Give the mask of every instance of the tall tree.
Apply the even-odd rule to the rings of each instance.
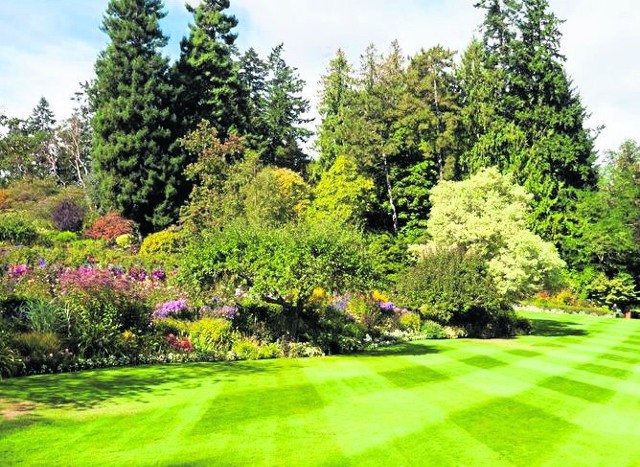
[[[486,10],[486,18],[483,27],[486,68],[497,70],[501,82],[494,96],[497,100],[499,131],[493,126],[493,139],[510,143],[493,148],[499,150],[515,146],[519,149],[508,154],[485,154],[489,160],[498,161],[501,170],[513,172],[517,178],[534,196],[536,201],[532,219],[535,230],[549,238],[557,239],[563,228],[563,216],[569,208],[569,190],[593,187],[596,179],[594,165],[593,135],[584,127],[587,114],[564,69],[564,58],[559,51],[561,34],[559,29],[561,22],[549,9],[548,0],[485,0],[476,5]]]
[[[186,3],[186,8],[193,16],[193,23],[189,27],[189,35],[181,41],[181,56],[174,69],[174,74],[178,89],[178,101],[176,106],[180,111],[179,116],[184,126],[183,135],[194,130],[201,120],[209,120],[223,139],[231,129],[245,130],[244,106],[237,66],[234,60],[236,34],[232,32],[239,22],[235,17],[224,12],[231,6],[229,0],[205,0],[194,7]]]
[[[283,43],[271,50],[267,63],[269,77],[266,82],[263,120],[265,132],[266,149],[263,155],[264,162],[302,172],[308,162],[308,157],[304,152],[301,146],[309,137],[311,133],[304,125],[310,121],[305,116],[309,108],[309,101],[302,96],[305,83],[299,76],[297,70],[286,63],[283,57]]]
[[[94,136],[93,165],[101,205],[107,209],[117,209],[125,216],[139,223],[142,233],[168,226],[177,216],[182,180],[183,160],[179,157],[170,157],[168,149],[171,141],[172,116],[169,107],[171,92],[168,77],[168,61],[159,51],[168,41],[159,28],[159,20],[165,16],[161,0],[110,0],[101,26],[111,40],[96,62],[96,80],[92,89],[92,105],[95,110],[93,121]]]
[[[261,59],[255,49],[250,48],[240,57],[239,64],[239,78],[243,91],[246,106],[245,117],[247,125],[246,132],[249,140],[258,139],[266,133],[263,117],[266,104],[266,91],[268,75],[267,63]]]
[[[345,124],[349,118],[350,104],[353,99],[353,95],[355,80],[352,74],[352,68],[344,52],[340,48],[336,55],[329,63],[326,75],[321,78],[318,111],[322,120],[317,130],[317,140],[316,144],[320,154],[319,165],[321,171],[326,171],[333,165],[337,157],[344,155],[345,151]]]

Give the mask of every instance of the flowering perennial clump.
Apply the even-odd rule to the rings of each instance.
[[[167,318],[170,314],[176,314],[183,310],[188,308],[188,303],[186,299],[180,298],[182,299],[173,300],[158,304],[155,309],[153,313],[153,319],[163,319]]]

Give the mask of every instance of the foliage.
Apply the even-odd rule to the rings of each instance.
[[[195,350],[206,353],[225,352],[230,349],[234,339],[231,322],[227,320],[218,318],[204,318],[190,324],[188,328],[189,337]]]
[[[245,126],[243,113],[244,98],[237,68],[233,60],[236,35],[231,31],[239,24],[235,17],[225,12],[229,8],[230,0],[205,0],[196,6],[186,5],[187,10],[192,14],[194,20],[190,23],[188,36],[182,39],[180,46],[181,51],[179,60],[172,69],[174,85],[177,89],[176,104],[179,121],[183,134],[193,130],[203,120],[210,121],[222,137],[226,137],[231,130],[243,130]]]
[[[332,290],[344,290],[369,284],[374,280],[371,263],[364,248],[362,236],[358,233],[334,226],[302,224],[275,229],[250,228],[229,226],[224,231],[204,236],[188,248],[180,272],[182,282],[201,292],[217,285],[223,285],[232,291],[238,288],[263,301],[280,305],[288,315],[288,329],[295,337],[302,309],[316,287]]]
[[[588,287],[589,298],[593,300],[598,304],[605,305],[612,309],[617,309],[625,311],[632,305],[640,302],[640,294],[637,289],[632,276],[625,273],[620,273],[609,280],[604,274],[598,274]]]
[[[455,250],[437,250],[427,254],[415,265],[400,275],[396,287],[399,301],[415,309],[419,309],[424,319],[446,324],[465,326],[473,336],[483,335],[486,328],[511,310],[511,306],[498,291],[492,279],[488,276],[486,263],[482,259],[454,249]]]
[[[4,377],[9,377],[18,373],[24,368],[24,364],[18,353],[9,344],[9,336],[0,329],[0,380]]]
[[[487,271],[492,278],[499,293],[506,297],[523,296],[550,285],[557,277],[564,265],[553,245],[544,241],[527,229],[526,216],[530,197],[523,188],[513,183],[511,177],[500,175],[496,169],[486,169],[467,180],[459,182],[442,182],[432,190],[431,199],[433,207],[427,226],[435,249],[459,248],[487,262]]]
[[[26,317],[30,329],[40,333],[52,333],[60,330],[63,324],[63,311],[60,306],[54,303],[40,299],[32,299],[25,303],[22,310]]]
[[[101,239],[109,241],[115,241],[116,238],[123,235],[132,234],[134,231],[134,225],[133,221],[124,218],[119,214],[115,212],[111,212],[96,219],[85,232],[85,236],[91,239]]]
[[[161,262],[169,261],[172,256],[179,254],[184,244],[185,240],[179,231],[174,229],[169,229],[151,234],[145,237],[140,246],[139,255],[145,258],[157,259]]]
[[[0,241],[4,241],[16,244],[29,244],[34,242],[38,237],[37,232],[33,226],[21,219],[21,217],[13,214],[0,214]]]
[[[82,228],[85,216],[85,212],[84,208],[75,204],[73,200],[69,199],[63,199],[59,204],[55,206],[51,214],[51,217],[55,227],[61,231],[79,232]]]
[[[174,139],[171,133],[172,121],[170,106],[172,90],[168,80],[168,59],[161,55],[161,50],[168,42],[159,27],[159,22],[164,16],[161,0],[110,0],[103,18],[103,29],[109,37],[109,42],[96,61],[96,79],[91,89],[91,106],[96,110],[92,122],[94,132],[92,161],[98,196],[102,210],[115,210],[138,223],[143,234],[165,227],[177,218],[178,208],[187,195],[183,189],[183,177],[184,157],[179,154],[171,154],[169,148]]]
[[[442,339],[447,338],[447,333],[444,326],[438,322],[428,319],[422,321],[421,332],[426,338],[433,339]]]
[[[313,190],[314,198],[309,211],[309,216],[316,219],[328,219],[334,222],[361,224],[373,200],[373,194],[374,184],[372,180],[359,174],[355,161],[343,156],[338,156],[330,168],[322,174],[319,182]]]

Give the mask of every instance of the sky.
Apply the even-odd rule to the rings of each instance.
[[[239,20],[237,45],[241,51],[253,46],[264,58],[272,47],[284,42],[286,60],[307,83],[305,95],[313,104],[317,101],[318,81],[338,48],[342,48],[352,63],[357,64],[361,54],[370,42],[386,53],[392,40],[397,39],[406,55],[440,44],[452,50],[463,51],[478,31],[483,14],[472,6],[476,0],[231,0],[231,11]],[[72,95],[81,88],[78,84],[94,78],[93,67],[97,56],[109,39],[100,29],[103,13],[109,0],[0,0],[0,114],[26,118],[41,97],[46,97],[59,120],[68,117],[73,107]],[[625,139],[640,140],[640,7],[635,0],[550,0],[551,11],[566,21],[561,27],[562,34],[561,51],[567,58],[566,69],[591,116],[587,123],[590,128],[604,127],[595,143],[599,153],[617,149]],[[178,56],[180,38],[186,34],[190,16],[184,7],[184,0],[165,0],[165,10],[168,14],[160,25],[171,41],[164,53],[174,59]]]

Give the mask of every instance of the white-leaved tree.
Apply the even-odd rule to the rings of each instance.
[[[432,205],[431,215],[427,224],[432,243],[423,247],[431,249],[459,248],[486,261],[488,272],[492,277],[498,291],[505,297],[518,298],[534,292],[552,284],[565,264],[558,254],[553,244],[546,242],[528,228],[526,220],[531,196],[508,175],[501,175],[496,168],[488,168],[463,181],[443,181],[433,188],[430,197]]]

